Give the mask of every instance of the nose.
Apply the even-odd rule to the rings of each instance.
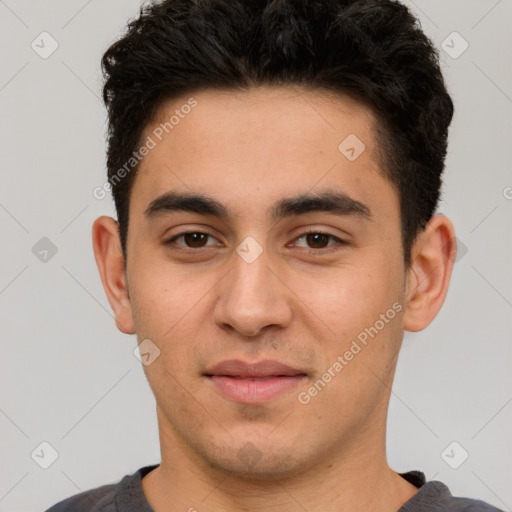
[[[254,337],[270,326],[277,328],[284,328],[290,323],[292,316],[292,293],[279,274],[278,265],[273,265],[265,250],[254,261],[250,262],[234,252],[232,258],[232,267],[220,284],[218,297],[214,311],[214,321],[222,329],[234,331],[241,335],[248,337]]]

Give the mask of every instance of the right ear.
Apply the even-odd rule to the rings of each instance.
[[[92,229],[92,237],[94,254],[106,295],[114,313],[117,329],[126,334],[135,334],[134,324],[126,277],[118,227],[118,223],[109,216],[101,216],[94,221]]]

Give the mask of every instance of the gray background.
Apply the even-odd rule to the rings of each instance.
[[[0,512],[40,511],[74,493],[118,480],[140,467],[160,462],[154,398],[134,353],[137,338],[117,332],[92,253],[91,224],[101,214],[115,215],[111,199],[95,200],[91,191],[105,182],[105,113],[100,98],[100,57],[129,19],[137,14],[140,2],[135,0],[0,0],[0,32],[2,63],[0,68],[1,154],[0,224],[2,231],[2,263],[0,267],[1,356],[0,381]],[[390,405],[388,450],[391,467],[400,471],[419,469],[450,486],[453,494],[478,497],[506,510],[512,510],[512,314],[512,192],[511,153],[512,69],[511,0],[407,0],[420,19],[424,29],[438,47],[456,110],[451,132],[443,201],[439,209],[453,220],[461,248],[445,306],[427,331],[406,334]],[[45,30],[58,42],[58,49],[45,60],[31,48],[32,40],[48,51],[51,41],[38,36]],[[40,442],[47,441],[59,454],[47,470],[40,467],[52,454]],[[56,255],[39,253],[48,243],[45,236],[57,247]],[[457,58],[465,42],[452,32],[457,31],[470,46]]]

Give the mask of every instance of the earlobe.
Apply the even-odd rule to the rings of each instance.
[[[116,324],[119,330],[126,334],[135,334],[130,298],[127,286],[125,270],[118,229],[118,223],[112,218],[105,216],[101,216],[93,223],[92,232],[93,249],[103,286],[110,304],[114,312]]]
[[[403,318],[403,326],[405,330],[416,332],[425,329],[433,320],[443,305],[448,289],[456,254],[456,240],[453,226],[450,220],[444,215],[434,215],[427,224],[426,228],[418,237],[412,249],[411,265],[408,274],[405,302],[405,312]]]

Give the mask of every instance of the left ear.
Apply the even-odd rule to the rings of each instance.
[[[408,271],[405,305],[405,312],[403,318],[403,326],[405,330],[416,332],[422,330],[428,326],[436,316],[443,304],[447,293],[457,250],[454,228],[450,220],[441,213],[432,217],[413,245],[411,257],[411,265]]]

